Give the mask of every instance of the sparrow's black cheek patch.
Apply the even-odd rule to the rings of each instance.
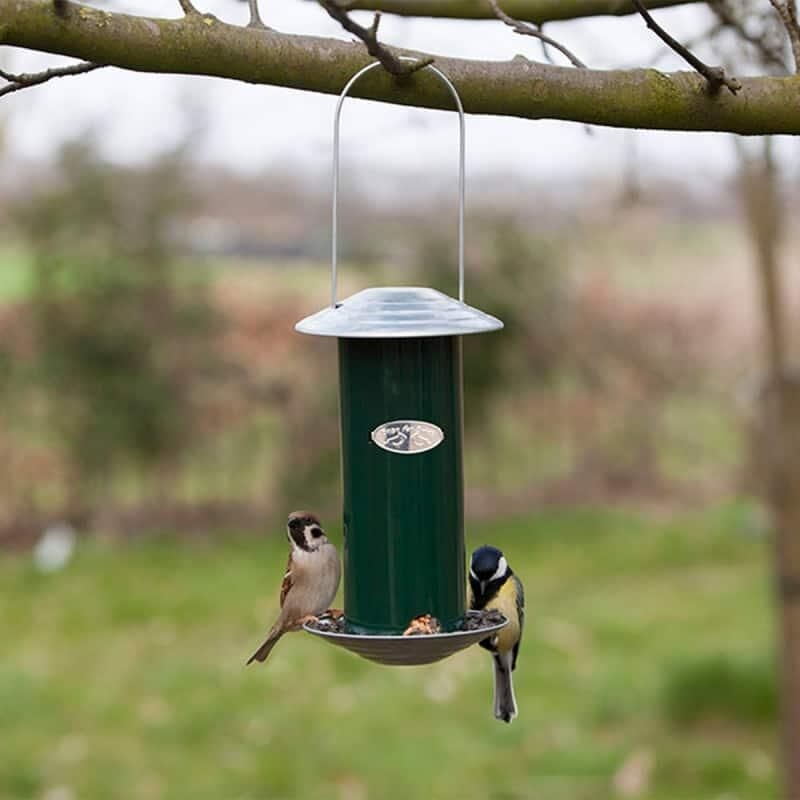
[[[303,529],[290,528],[290,535],[293,541],[300,549],[306,550],[310,549],[304,535]]]
[[[311,533],[312,537],[317,538],[321,537],[323,534],[323,530],[322,532],[321,528],[315,526],[311,528]]]

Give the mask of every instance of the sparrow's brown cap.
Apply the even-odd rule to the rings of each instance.
[[[304,520],[312,524],[322,525],[321,524],[318,517],[313,513],[308,511],[298,510],[290,513],[288,517],[288,522],[290,523],[294,520]]]

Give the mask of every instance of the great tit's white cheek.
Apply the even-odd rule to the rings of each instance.
[[[478,579],[476,575],[472,569],[470,567],[469,573],[470,577],[475,581],[478,582]]]
[[[497,569],[489,581],[493,581],[502,578],[506,573],[508,569],[507,561],[505,557],[501,556],[499,560]]]

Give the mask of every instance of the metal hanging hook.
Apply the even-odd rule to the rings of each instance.
[[[348,81],[338,99],[334,119],[333,162],[332,207],[332,264],[331,287],[331,308],[337,306],[338,252],[338,208],[340,133],[340,121],[343,104],[350,90],[357,80],[371,70],[381,66],[380,62],[373,62],[360,70]],[[439,77],[449,90],[455,102],[459,117],[458,227],[458,269],[459,301],[464,303],[464,236],[465,192],[465,117],[462,103],[459,94],[450,79],[434,65],[428,65],[422,68],[431,71]],[[401,55],[400,60],[413,62],[418,59]]]

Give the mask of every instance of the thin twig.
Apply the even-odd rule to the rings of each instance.
[[[553,54],[552,54],[548,45],[545,41],[540,41],[540,45],[543,57],[548,63],[555,65],[556,63]],[[543,25],[539,27],[543,33]]]
[[[250,20],[247,27],[262,29],[267,29],[267,27],[262,20],[259,11],[258,0],[249,0]]]
[[[778,14],[788,35],[795,64],[795,73],[800,69],[800,25],[798,24],[797,9],[794,0],[770,0],[770,3]]]
[[[571,52],[568,48],[544,33],[542,25],[538,27],[533,24],[517,20],[511,17],[503,11],[495,0],[489,0],[495,14],[499,19],[519,34],[532,36],[540,41],[543,54],[546,60],[551,63],[555,63],[549,50],[550,46],[562,53],[575,68],[584,69],[588,66]],[[587,135],[592,136],[594,132],[587,124],[584,128]]]
[[[363,41],[369,54],[378,60],[388,72],[396,76],[406,76],[432,63],[432,58],[422,60],[413,64],[402,61],[397,57],[385,46],[378,41],[377,34],[380,21],[380,13],[375,13],[372,25],[368,28],[363,27],[350,18],[346,9],[335,0],[318,0],[319,4],[324,8],[331,17],[339,22],[343,28]]]
[[[190,0],[178,0],[181,7],[185,15],[195,14],[199,13]]]
[[[741,39],[755,48],[765,65],[770,65],[780,69],[782,73],[788,71],[782,48],[771,46],[764,36],[755,35],[747,30],[744,24],[731,10],[723,0],[709,0],[709,6],[719,21],[721,25],[734,31]]]
[[[54,78],[84,74],[106,66],[106,65],[89,62],[81,62],[70,66],[50,69],[36,73],[24,73],[14,74],[0,69],[0,78],[8,82],[6,86],[0,87],[0,96],[45,83]]]
[[[735,95],[742,87],[741,83],[734,77],[728,76],[722,67],[713,67],[706,64],[668,33],[653,19],[642,0],[631,0],[632,4],[643,18],[647,26],[666,44],[686,61],[702,76],[706,79],[710,92],[715,95],[722,86],[726,86]]]
[[[718,20],[705,31],[698,34],[692,38],[685,41],[683,44],[687,49],[691,49],[703,43],[710,41],[724,29],[725,25],[721,20]],[[662,59],[667,55],[674,51],[668,47],[660,47],[656,52],[652,58],[647,60],[648,65],[653,67]]]
[[[507,25],[511,27],[517,33],[534,37],[540,40],[543,44],[543,48],[549,46],[561,52],[570,62],[574,66],[580,68],[586,68],[586,64],[579,59],[567,48],[559,42],[544,34],[542,30],[531,23],[523,22],[515,19],[506,14],[499,6],[496,0],[488,0],[496,16]],[[547,58],[547,52],[545,48],[545,55]]]

